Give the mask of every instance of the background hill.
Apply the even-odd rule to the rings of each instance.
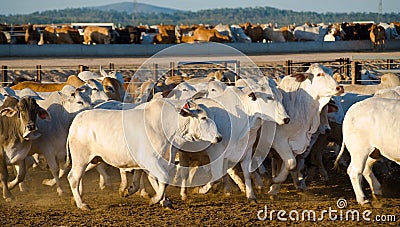
[[[206,24],[216,24],[220,23],[227,24],[235,24],[247,22],[256,23],[272,23],[281,26],[292,24],[302,24],[306,22],[317,23],[334,23],[346,21],[377,21],[378,13],[328,13],[306,12],[298,12],[290,10],[284,10],[268,7],[230,8],[190,11],[182,11],[145,4],[137,3],[136,10],[133,21],[132,16],[133,2],[123,2],[121,3],[89,8],[69,8],[61,10],[52,10],[23,15],[0,15],[0,22],[10,24],[21,24],[28,23],[37,24],[60,23],[83,22],[113,22],[118,25],[161,24],[197,24],[201,23]],[[387,13],[382,15],[382,22],[400,21],[400,13]]]
[[[160,7],[148,4],[142,3],[138,3],[134,4],[131,2],[122,2],[120,3],[109,4],[107,5],[101,6],[91,7],[91,9],[106,11],[107,11],[128,12],[126,13],[130,14],[133,12],[134,7],[136,11],[136,12],[141,13],[147,14],[152,13],[175,14],[182,11],[170,8]]]

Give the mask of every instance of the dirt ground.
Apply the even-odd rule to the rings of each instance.
[[[204,195],[190,194],[187,201],[181,201],[178,189],[174,187],[167,187],[167,194],[173,203],[174,209],[166,209],[158,205],[148,206],[149,199],[134,195],[127,198],[121,198],[118,193],[118,187],[120,180],[118,170],[111,168],[107,169],[112,176],[113,189],[100,190],[98,186],[98,173],[94,171],[88,172],[84,178],[84,201],[93,209],[90,211],[80,211],[71,201],[72,196],[66,177],[61,179],[66,192],[61,198],[57,195],[55,187],[41,185],[42,180],[51,176],[50,171],[38,169],[30,170],[32,180],[28,180],[29,192],[20,192],[17,188],[12,190],[15,199],[10,202],[0,201],[0,226],[7,226],[176,226],[287,226],[291,225],[308,226],[336,226],[340,225],[353,226],[399,226],[400,194],[400,177],[386,177],[383,181],[384,196],[381,200],[383,204],[383,208],[362,207],[357,204],[348,176],[344,172],[338,173],[331,170],[333,158],[325,158],[330,179],[326,183],[319,179],[309,184],[307,192],[297,192],[289,179],[281,188],[278,200],[272,201],[266,193],[267,189],[263,192],[257,192],[257,204],[248,203],[244,194],[235,191],[230,197],[218,191]],[[0,59],[0,64],[12,67],[34,66],[38,64],[50,66],[76,66],[80,64],[95,65],[113,63],[140,65],[146,58],[122,58],[118,59],[56,59]],[[284,61],[288,59],[315,60],[324,60],[359,55],[360,53],[326,53],[322,54],[257,56],[251,57],[256,63],[274,61]],[[282,216],[288,218],[289,213],[299,213],[299,220],[294,220],[281,221],[277,220],[277,213],[280,209],[287,213]],[[309,221],[307,214],[302,221],[302,212],[311,210],[316,212],[316,221]],[[346,222],[346,214],[348,210],[360,212],[359,221],[352,220],[352,215]],[[399,56],[398,52],[392,53],[368,53],[367,55],[377,54],[379,56]],[[341,209],[337,205],[338,199],[346,199],[347,206]],[[337,215],[340,220],[330,220],[329,213],[323,213],[323,210],[331,211],[331,218]],[[266,208],[268,216],[265,221],[259,220],[257,213],[262,219]],[[368,198],[371,196],[369,189],[365,184],[364,190]],[[366,216],[371,221],[363,220],[363,211],[371,214]],[[393,214],[396,221],[377,221],[392,218]]]
[[[167,188],[167,194],[173,203],[173,209],[165,209],[158,204],[152,206],[148,205],[149,199],[141,197],[136,194],[126,198],[121,198],[118,193],[119,173],[116,169],[110,167],[108,171],[112,176],[112,189],[99,190],[98,185],[98,173],[94,171],[88,172],[84,177],[84,201],[93,209],[90,211],[80,211],[71,201],[72,196],[65,176],[62,181],[66,193],[59,198],[54,187],[45,186],[40,183],[44,178],[50,177],[50,173],[46,170],[36,169],[30,171],[32,178],[29,182],[29,192],[19,192],[18,188],[12,191],[15,199],[11,202],[0,201],[0,226],[127,226],[240,226],[289,225],[312,226],[330,226],[344,225],[348,226],[371,225],[398,226],[400,223],[399,218],[400,199],[399,186],[400,178],[386,177],[383,181],[384,196],[381,200],[383,208],[362,207],[356,203],[354,194],[347,175],[343,172],[339,173],[331,170],[333,159],[326,156],[325,160],[328,167],[330,180],[323,182],[319,179],[311,182],[306,192],[297,192],[289,178],[281,189],[278,200],[272,201],[265,192],[257,192],[257,204],[251,204],[247,202],[245,195],[234,190],[229,197],[217,190],[205,195],[189,193],[188,200],[184,202],[180,199],[178,188],[174,187]],[[279,221],[276,217],[278,210],[283,210],[287,213],[283,217],[289,218],[289,212],[299,212],[299,220]],[[349,210],[357,210],[360,216],[358,221],[349,214],[347,222],[345,213]],[[316,214],[316,220],[308,219],[308,213],[303,218],[302,211],[313,210]],[[388,220],[390,215],[395,215],[396,221],[381,222],[373,220],[378,217],[383,219],[382,214]],[[340,210],[337,204],[338,198],[347,200],[347,206]],[[336,221],[330,220],[329,213],[322,214],[323,210],[332,211],[331,218],[338,217],[344,221]],[[362,214],[368,211],[372,212],[365,217],[371,221],[364,220]],[[367,196],[370,196],[369,188],[364,187]],[[265,217],[264,209],[267,213],[266,220],[258,220]],[[273,209],[275,213],[270,216]]]

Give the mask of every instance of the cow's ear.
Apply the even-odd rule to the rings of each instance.
[[[50,121],[51,119],[51,117],[49,113],[45,110],[41,108],[38,110],[38,116],[40,119]]]
[[[16,109],[9,107],[7,107],[3,109],[0,112],[1,116],[13,117],[18,111]]]
[[[251,101],[256,101],[257,99],[257,98],[254,92],[251,92],[248,94],[248,98],[249,97],[253,100]]]
[[[181,116],[186,117],[193,116],[193,114],[190,110],[185,108],[181,108],[180,112],[179,113]]]

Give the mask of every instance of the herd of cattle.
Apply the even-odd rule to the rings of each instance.
[[[127,196],[141,190],[143,180],[149,180],[156,193],[150,204],[161,203],[166,206],[172,205],[164,193],[168,184],[182,186],[181,195],[183,200],[187,198],[185,186],[191,186],[195,177],[200,186],[199,192],[206,193],[219,181],[226,183],[230,176],[250,201],[256,201],[253,185],[259,188],[264,187],[261,176],[271,172],[272,184],[268,193],[273,200],[277,197],[281,185],[291,172],[296,188],[306,190],[305,177],[311,177],[312,167],[317,167],[323,179],[327,179],[328,175],[323,165],[322,155],[330,141],[343,146],[335,163],[337,166],[346,146],[351,157],[348,172],[359,204],[369,203],[364,196],[361,184],[362,175],[368,181],[374,197],[382,194],[381,185],[372,170],[373,164],[380,159],[399,163],[397,136],[400,132],[400,80],[396,74],[386,74],[381,77],[381,83],[376,85],[341,85],[334,79],[332,70],[320,64],[312,64],[306,72],[298,72],[281,78],[243,76],[233,78],[221,71],[213,72],[203,78],[192,78],[180,75],[165,76],[156,81],[149,80],[136,87],[131,83],[124,87],[124,77],[118,72],[107,73],[102,69],[99,74],[87,71],[69,77],[65,83],[58,84],[23,81],[9,87],[1,87],[0,128],[1,132],[0,175],[5,201],[13,199],[10,190],[17,186],[22,190],[26,189],[24,182],[30,166],[38,163],[39,157],[44,157],[53,178],[44,180],[43,184],[56,187],[57,193],[61,196],[64,190],[60,180],[66,173],[77,207],[84,210],[90,209],[82,200],[82,178],[85,172],[95,167],[100,175],[100,189],[110,184],[110,178],[106,170],[106,165],[118,168],[121,176],[120,195]],[[11,181],[7,178],[10,165],[17,176]],[[127,174],[134,170],[133,183],[129,186]],[[195,171],[198,165],[205,167],[203,172]]]
[[[387,39],[400,39],[400,22],[384,23],[376,24],[372,22],[368,22],[350,23],[346,22],[335,24],[313,24],[307,23],[300,26],[290,25],[279,28],[271,24],[252,24],[248,22],[247,23],[236,25],[183,25],[177,26],[173,25],[135,26],[128,26],[120,28],[116,28],[95,26],[83,26],[79,28],[66,25],[30,25],[32,24],[18,26],[0,25],[0,44],[74,44],[107,44],[111,43],[122,44],[167,44],[197,42],[242,42],[246,43],[255,42],[276,42],[299,41],[326,41],[349,40],[371,40],[375,46]]]

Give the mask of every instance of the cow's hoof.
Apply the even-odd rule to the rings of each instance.
[[[365,200],[358,203],[363,207],[368,208],[372,207],[371,206],[371,202],[369,200]]]
[[[249,203],[250,204],[254,205],[258,203],[257,202],[256,198],[249,198],[247,199]]]
[[[373,200],[371,203],[372,207],[375,208],[383,208],[383,203],[377,200]]]
[[[230,192],[226,192],[224,195],[228,197],[232,196],[231,195],[231,193]]]
[[[183,195],[181,195],[182,202],[183,201],[187,200],[187,195],[185,194]]]
[[[150,196],[145,190],[141,190],[140,192],[140,196],[143,198],[148,199],[150,198]]]
[[[82,204],[82,207],[79,208],[83,211],[89,211],[92,209],[86,204]]]
[[[8,203],[13,201],[13,198],[12,197],[9,197],[5,198],[5,201],[8,202]]]
[[[161,204],[163,208],[169,209],[173,209],[173,207],[172,203],[169,199],[165,199],[165,200],[160,201],[160,205]]]
[[[52,186],[54,186],[56,183],[54,178],[52,179],[44,179],[42,182],[43,185]]]
[[[71,197],[70,200],[71,205],[72,205],[76,206],[76,202],[74,198],[75,197]]]
[[[271,201],[277,201],[278,200],[278,196],[276,195],[270,195],[269,198]]]
[[[57,190],[58,197],[59,195],[61,197],[63,194],[64,193],[62,189],[58,187]]]

